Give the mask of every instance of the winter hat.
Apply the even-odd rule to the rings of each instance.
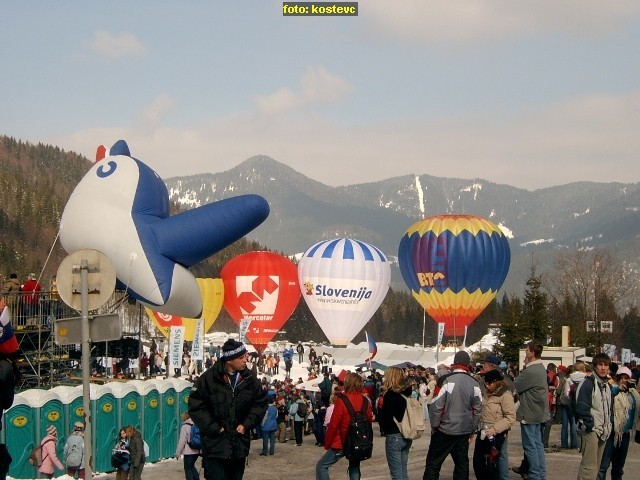
[[[471,360],[469,354],[465,351],[460,350],[462,351],[459,351],[455,354],[453,364],[458,365],[468,366],[471,364]]]
[[[618,377],[622,375],[626,375],[630,378],[634,378],[633,377],[631,370],[627,367],[621,367],[617,370],[616,375]]]
[[[492,364],[498,366],[501,364],[502,360],[501,358],[497,356],[492,354],[487,354],[484,359],[484,363],[487,363]]]
[[[49,425],[46,429],[47,435],[53,436],[57,436],[57,430],[55,426],[53,425]]]
[[[247,352],[246,348],[243,343],[232,339],[228,339],[224,344],[222,348],[221,360],[227,361],[235,359],[244,356]]]
[[[74,425],[74,430],[84,430],[84,424],[81,422],[75,422]]]
[[[504,378],[501,373],[497,370],[491,370],[485,374],[484,377],[485,383],[491,383],[496,381],[500,381]]]

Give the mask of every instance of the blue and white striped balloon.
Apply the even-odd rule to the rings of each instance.
[[[377,248],[361,241],[344,238],[318,242],[305,252],[298,265],[299,282],[302,294],[316,320],[331,343],[335,345],[347,345],[362,329],[371,318],[386,296],[390,285],[390,265],[385,255]]]

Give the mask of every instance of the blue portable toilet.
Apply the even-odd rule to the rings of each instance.
[[[188,381],[182,378],[171,378],[171,382],[175,389],[177,394],[178,404],[178,417],[180,418],[183,413],[188,411],[188,400],[193,384],[193,382]]]
[[[3,419],[3,427],[4,441],[13,460],[8,475],[17,479],[32,479],[37,477],[36,468],[28,464],[28,458],[32,450],[40,442],[39,433],[39,398],[41,390],[28,390],[15,395],[13,405],[5,413]]]
[[[172,383],[168,379],[158,383],[158,390],[160,395],[161,415],[161,433],[162,437],[161,446],[161,458],[169,458],[174,457],[180,431],[181,423],[181,419],[178,412],[179,403],[177,393]]]
[[[136,386],[133,382],[111,382],[107,385],[113,394],[116,400],[117,420],[117,428],[118,432],[122,428],[131,425],[140,431],[142,418],[141,413],[142,409],[140,395]]]
[[[142,431],[143,439],[147,442],[149,449],[149,455],[146,460],[150,462],[155,462],[160,459],[161,449],[161,414],[160,395],[157,388],[156,381],[152,380],[147,380],[141,384],[138,390],[141,397],[143,406],[142,425]]]
[[[116,399],[109,389],[103,385],[96,385],[92,384],[90,389],[91,397],[91,413],[93,440],[93,448],[94,468],[96,472],[109,472],[115,470],[111,465],[111,453],[117,438],[117,422]]]
[[[64,413],[64,422],[65,428],[64,435],[62,432],[58,432],[59,437],[65,439],[72,433],[76,422],[80,422],[85,423],[84,409],[83,406],[83,392],[81,384],[80,386],[58,386],[51,389],[50,392],[55,392],[62,401]]]

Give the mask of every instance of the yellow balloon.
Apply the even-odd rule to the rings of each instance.
[[[215,322],[222,308],[224,300],[224,286],[222,280],[218,278],[197,278],[197,282],[199,287],[202,298],[203,310],[200,318],[204,320],[204,330],[206,334],[209,331]],[[171,326],[185,326],[185,341],[193,341],[196,331],[197,319],[180,317],[157,312],[145,306],[146,313],[165,337],[169,339],[170,329]]]

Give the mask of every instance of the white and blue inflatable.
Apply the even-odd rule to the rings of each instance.
[[[63,212],[60,228],[61,245],[69,254],[82,249],[95,249],[105,254],[114,265],[118,280],[127,290],[130,295],[156,311],[184,317],[197,318],[202,312],[202,301],[199,287],[189,268],[242,237],[262,223],[269,215],[269,204],[259,195],[242,195],[209,204],[169,217],[169,198],[166,186],[158,174],[138,159],[132,158],[126,141],[120,140],[111,148],[107,157],[96,163],[75,188]]]

